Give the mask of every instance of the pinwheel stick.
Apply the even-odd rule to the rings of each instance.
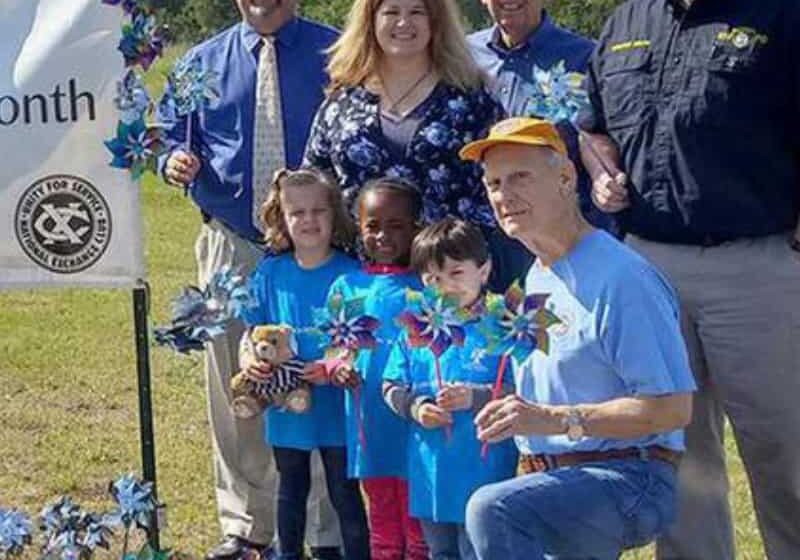
[[[503,380],[508,361],[510,354],[508,351],[502,354],[498,367],[496,379],[492,391],[492,400],[499,398],[502,390]],[[481,457],[485,460],[488,454],[489,442],[484,442],[481,448]]]
[[[594,139],[586,132],[570,121],[570,122],[577,132],[580,140],[587,148],[596,161],[602,168],[604,172],[614,179],[614,175],[606,163],[605,157],[601,155],[595,144]]]
[[[366,449],[367,445],[362,413],[361,402],[361,384],[352,389],[353,395],[353,404],[355,409],[357,426],[359,442],[364,449]]]
[[[440,391],[444,388],[444,384],[441,370],[441,366],[439,357],[435,355],[434,357],[435,367],[436,380],[438,389]],[[446,425],[445,428],[446,439],[449,441],[452,435],[452,429],[450,425]]]
[[[186,116],[187,118],[186,129],[185,150],[191,154],[192,148],[191,138],[192,136],[192,121],[193,121],[191,111]]]

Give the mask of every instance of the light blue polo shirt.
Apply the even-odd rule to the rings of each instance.
[[[664,277],[642,257],[604,232],[597,229],[586,236],[568,253],[548,268],[536,261],[526,278],[526,294],[550,294],[545,306],[562,321],[548,329],[550,344],[548,355],[538,350],[515,367],[517,393],[525,399],[544,404],[560,405],[603,402],[618,398],[668,395],[693,392],[696,388],[680,329],[677,296]],[[516,437],[520,452],[556,454],[574,451],[604,450],[640,446],[659,445],[676,450],[684,450],[683,429],[629,440],[588,437],[571,443],[565,435]]]

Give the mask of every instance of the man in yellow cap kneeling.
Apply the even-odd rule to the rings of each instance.
[[[475,420],[478,438],[493,443],[515,437],[525,476],[484,487],[473,495],[467,507],[467,530],[479,560],[617,558],[621,551],[648,543],[666,529],[675,516],[676,469],[684,448],[683,427],[690,421],[694,382],[680,330],[676,294],[663,276],[644,259],[606,233],[590,226],[578,211],[575,170],[553,125],[539,119],[517,118],[498,123],[486,138],[463,147],[461,158],[483,163],[487,195],[502,229],[537,255],[525,281],[526,301],[544,307],[550,320],[538,325],[539,314],[530,309],[531,329],[545,329],[537,337],[538,347],[525,359],[514,364],[517,394],[488,403]]]

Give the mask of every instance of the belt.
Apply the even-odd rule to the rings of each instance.
[[[683,453],[660,446],[655,445],[640,448],[634,447],[601,451],[583,451],[552,455],[542,454],[521,454],[519,461],[519,469],[525,474],[543,472],[560,468],[574,466],[585,463],[593,463],[614,460],[635,459],[648,460],[653,459],[665,462],[677,468]]]

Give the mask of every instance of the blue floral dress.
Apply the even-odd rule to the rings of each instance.
[[[305,154],[304,163],[333,173],[342,188],[346,200],[351,209],[360,188],[369,180],[385,176],[404,178],[420,187],[424,201],[423,218],[426,222],[437,221],[449,214],[492,230],[496,223],[482,184],[482,169],[478,164],[460,161],[457,153],[465,144],[485,136],[491,126],[503,118],[503,109],[482,89],[464,91],[440,82],[431,94],[415,134],[406,149],[405,157],[399,161],[392,157],[381,127],[379,97],[362,86],[342,88],[332,93],[322,104],[316,115]]]

